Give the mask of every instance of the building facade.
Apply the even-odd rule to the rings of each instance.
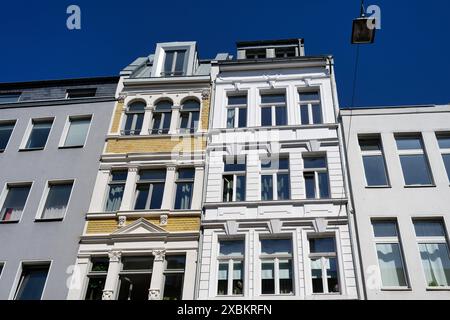
[[[450,106],[424,106],[341,109],[342,127],[344,131],[351,189],[353,199],[366,299],[450,299],[450,256],[448,235],[450,231],[450,203],[448,199],[450,188]]]
[[[207,166],[202,226],[203,234],[200,246],[200,264],[197,277],[198,299],[358,299],[358,291],[348,214],[348,198],[344,183],[343,166],[337,119],[339,109],[334,79],[332,58],[327,56],[305,56],[302,39],[244,42],[237,43],[237,60],[225,55],[221,61],[213,61],[211,73],[213,78],[211,124],[207,148]]]
[[[95,181],[95,176],[113,108],[118,77],[108,78],[99,78],[0,84],[0,180],[0,299],[45,299],[50,300],[65,299],[68,292],[68,280],[72,271],[78,247],[79,236],[83,230],[86,212]]]
[[[157,43],[155,52],[147,57],[138,58],[122,71],[117,94],[118,100],[111,121],[90,205],[87,211],[87,219],[77,256],[77,274],[73,277],[68,299],[142,300],[153,299],[193,299],[200,229],[204,175],[206,139],[209,117],[210,77],[210,60],[200,60],[195,42]]]

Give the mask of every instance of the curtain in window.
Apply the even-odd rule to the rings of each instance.
[[[106,211],[110,212],[119,210],[124,190],[124,185],[111,185],[110,188],[109,195],[106,206]]]
[[[242,262],[234,262],[233,267],[233,279],[242,279]]]
[[[450,262],[448,248],[446,244],[440,243],[422,243],[424,244],[419,244],[419,248],[421,256],[422,262],[426,277],[428,286],[450,286]]]
[[[261,196],[262,200],[271,200],[273,199],[273,195],[272,176],[266,175],[265,176],[261,176],[261,181],[262,179],[261,186]]]
[[[65,185],[57,185],[51,186],[48,194],[43,214],[43,218],[49,219],[56,218],[61,218],[64,216],[71,192],[72,188],[72,184],[67,184]]]
[[[229,108],[227,111],[227,128],[234,128],[235,108]]]
[[[80,146],[84,145],[86,138],[91,119],[82,119],[80,120],[75,120],[71,121],[69,129],[65,143],[66,146]]]
[[[279,174],[277,178],[277,184],[278,196],[278,200],[282,200],[290,198],[289,197],[289,178],[287,174]]]
[[[190,209],[192,192],[192,183],[179,183],[177,189],[177,199],[175,209]]]
[[[2,210],[1,215],[1,219],[4,221],[15,220],[19,220],[21,215],[29,193],[30,187],[18,187],[10,188],[6,197]]]
[[[219,265],[218,280],[227,280],[228,278],[228,263],[222,263]]]
[[[402,261],[399,245],[394,243],[389,243],[385,244],[378,244],[376,245],[379,264],[381,274],[381,278],[383,286],[406,286],[406,281]]]
[[[274,267],[273,263],[263,263],[262,265],[262,269],[261,278],[264,279],[274,279]]]

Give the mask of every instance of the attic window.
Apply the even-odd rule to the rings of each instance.
[[[97,89],[98,88],[83,88],[79,89],[68,89],[66,92],[66,98],[69,99],[73,99],[86,98],[95,97]]]
[[[246,59],[262,59],[266,58],[266,49],[247,49],[246,52]]]
[[[185,60],[187,56],[186,54],[186,50],[167,50],[165,53],[164,69],[162,73],[163,76],[183,76],[185,71]]]
[[[20,92],[15,92],[13,93],[4,93],[0,94],[0,104],[13,103],[18,102],[20,98],[21,94]]]
[[[296,56],[296,52],[295,47],[282,47],[280,48],[275,48],[275,54],[276,58],[283,58],[294,57]]]

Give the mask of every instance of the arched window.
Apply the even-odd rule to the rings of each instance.
[[[180,113],[180,132],[191,133],[195,132],[197,130],[198,126],[200,109],[200,105],[198,101],[194,100],[188,100],[184,102]]]
[[[152,129],[151,134],[166,134],[169,132],[171,119],[172,107],[172,102],[165,100],[157,103],[155,109],[153,113],[152,124]]]
[[[146,105],[145,102],[138,101],[130,104],[127,109],[126,113],[126,120],[124,130],[124,135],[139,135],[142,129],[142,127]]]

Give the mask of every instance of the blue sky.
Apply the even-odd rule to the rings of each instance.
[[[139,56],[144,56],[154,51],[155,42],[183,40],[197,40],[201,58],[211,58],[218,52],[228,52],[235,54],[235,41],[304,37],[307,55],[332,54],[335,58],[337,80],[341,106],[349,106],[351,102],[356,47],[350,44],[351,22],[359,13],[359,0],[324,0],[266,1],[230,0],[226,1],[194,0],[147,1],[141,0],[113,1],[101,0],[41,1],[4,0],[0,6],[0,82],[4,82],[116,75],[125,66]],[[354,106],[372,106],[406,104],[450,103],[450,61],[447,54],[450,50],[448,14],[450,10],[450,1],[444,0],[412,1],[402,0],[366,1],[366,6],[373,4],[381,7],[381,30],[377,30],[375,44],[360,47],[360,61]],[[66,28],[66,8],[71,4],[79,5],[82,12],[82,30],[70,31]]]

